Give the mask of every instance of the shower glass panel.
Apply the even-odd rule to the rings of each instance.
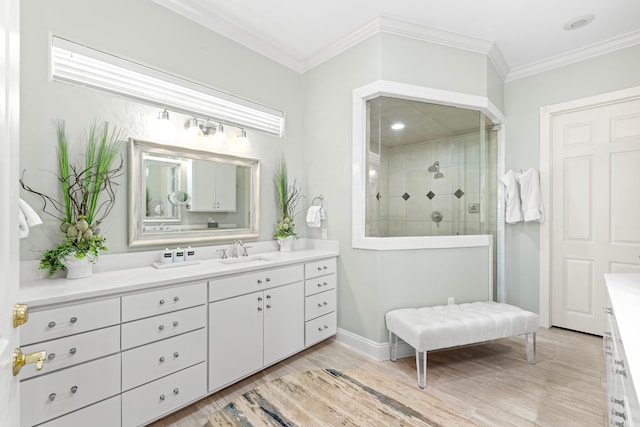
[[[365,237],[445,236],[456,235],[497,235],[497,127],[479,111],[390,97],[378,97],[367,101],[367,131],[368,145]]]

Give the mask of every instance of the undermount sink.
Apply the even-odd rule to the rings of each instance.
[[[223,264],[250,264],[257,265],[271,262],[275,261],[271,258],[257,255],[255,256],[243,256],[235,258],[219,259],[219,262]]]

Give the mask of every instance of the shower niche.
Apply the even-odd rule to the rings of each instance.
[[[377,96],[366,101],[366,145],[367,149],[366,170],[364,235],[371,238],[427,236],[495,235],[497,226],[498,189],[497,168],[497,126],[482,111],[388,96]]]

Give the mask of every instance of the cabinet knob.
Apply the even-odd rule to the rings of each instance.
[[[608,315],[612,314],[612,308],[610,307],[603,307],[605,314],[609,314]]]
[[[329,328],[328,327],[327,325],[324,325],[324,328],[325,330]]]
[[[69,351],[69,352],[71,355],[75,355],[77,351],[77,349],[75,348],[71,348]]]
[[[165,359],[163,356],[159,358],[159,362],[162,363],[164,363]]]
[[[271,308],[271,305],[267,305],[266,308],[269,309]]]
[[[327,286],[329,284],[327,282],[323,282],[323,286]]]
[[[323,269],[326,270],[329,268],[327,266],[323,266]]]
[[[179,322],[178,321],[174,321],[173,324],[174,328],[175,327],[179,326]]]
[[[617,404],[624,406],[624,399],[616,399],[612,397],[610,400],[612,403]]]
[[[179,357],[179,353],[178,352],[174,352],[173,354],[174,358],[178,358]]]
[[[50,353],[47,358],[50,361],[54,360],[56,356],[56,354],[54,353]]]
[[[262,280],[260,279],[258,279],[257,282],[257,284],[262,284]]]
[[[323,284],[319,283],[318,282],[317,287],[322,287],[322,285]]]
[[[258,311],[262,311],[263,310],[262,307],[258,307],[257,309]]]
[[[173,299],[174,302],[178,302],[179,301],[179,297],[177,296],[176,295]]]
[[[266,279],[266,282],[270,282],[271,280],[268,276]]]
[[[161,401],[164,401],[165,400],[165,396],[166,395],[162,394],[159,396],[159,400]]]
[[[324,306],[327,306],[328,304],[325,300],[323,303]]]
[[[262,297],[258,297],[257,299],[258,301],[262,301],[263,300]]]
[[[271,295],[266,295],[267,300],[268,299],[271,299]]]
[[[50,393],[48,397],[48,398],[50,401],[54,401],[56,397],[56,393]]]
[[[77,392],[78,388],[78,386],[75,386],[75,385],[71,387],[70,390],[72,394],[75,394]]]
[[[318,272],[319,271],[322,271],[322,268],[321,267],[317,267]]]
[[[77,322],[78,318],[77,320],[77,317],[73,316],[75,317],[71,317],[70,319],[70,323],[72,323],[72,324]]]
[[[320,326],[318,329],[319,332],[322,332],[323,330]]]
[[[173,391],[173,392],[175,395],[179,394],[179,390],[178,388],[174,388]]]
[[[54,328],[56,326],[56,322],[52,321],[48,323],[48,327],[50,328]]]
[[[163,331],[165,327],[163,326],[165,325],[161,325],[157,328],[161,331]]]
[[[321,308],[322,306],[322,304],[320,303],[318,303],[318,307]]]
[[[165,300],[163,299],[162,298],[159,302],[160,305],[164,305],[165,304]]]
[[[624,420],[626,420],[626,416],[625,412],[620,412],[615,410],[611,410],[611,414],[616,417],[618,417]]]

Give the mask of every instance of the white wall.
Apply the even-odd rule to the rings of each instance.
[[[640,44],[627,48],[535,75],[506,83],[505,88],[505,114],[507,118],[506,137],[506,169],[526,169],[530,167],[539,168],[540,128],[539,111],[541,107],[640,85]],[[506,273],[505,277],[507,301],[538,313],[539,299],[539,225],[532,222],[506,226]]]
[[[276,160],[283,151],[289,160],[290,176],[302,179],[304,172],[302,161],[302,76],[297,73],[146,0],[97,2],[60,0],[53,2],[23,1],[21,15],[21,169],[26,171],[25,180],[33,187],[48,194],[61,194],[53,174],[57,173],[55,119],[65,119],[70,139],[70,151],[79,155],[83,152],[85,131],[93,119],[101,119],[126,128],[128,137],[156,140],[151,127],[158,114],[158,109],[89,89],[48,81],[49,42],[51,34],[173,74],[286,112],[286,126],[284,139],[248,131],[253,148],[246,156],[262,159],[261,240],[271,239],[276,213],[274,188],[271,184]],[[111,254],[129,251],[127,244],[127,188],[126,174],[120,178],[116,206],[102,226]],[[61,242],[57,221],[45,215],[46,225],[32,229],[31,237],[21,240],[21,261],[39,259],[43,251]],[[21,196],[39,210],[41,202],[33,195],[21,190]],[[177,143],[184,143],[182,122],[175,113],[171,115],[179,129]],[[208,149],[201,144],[198,148]]]

